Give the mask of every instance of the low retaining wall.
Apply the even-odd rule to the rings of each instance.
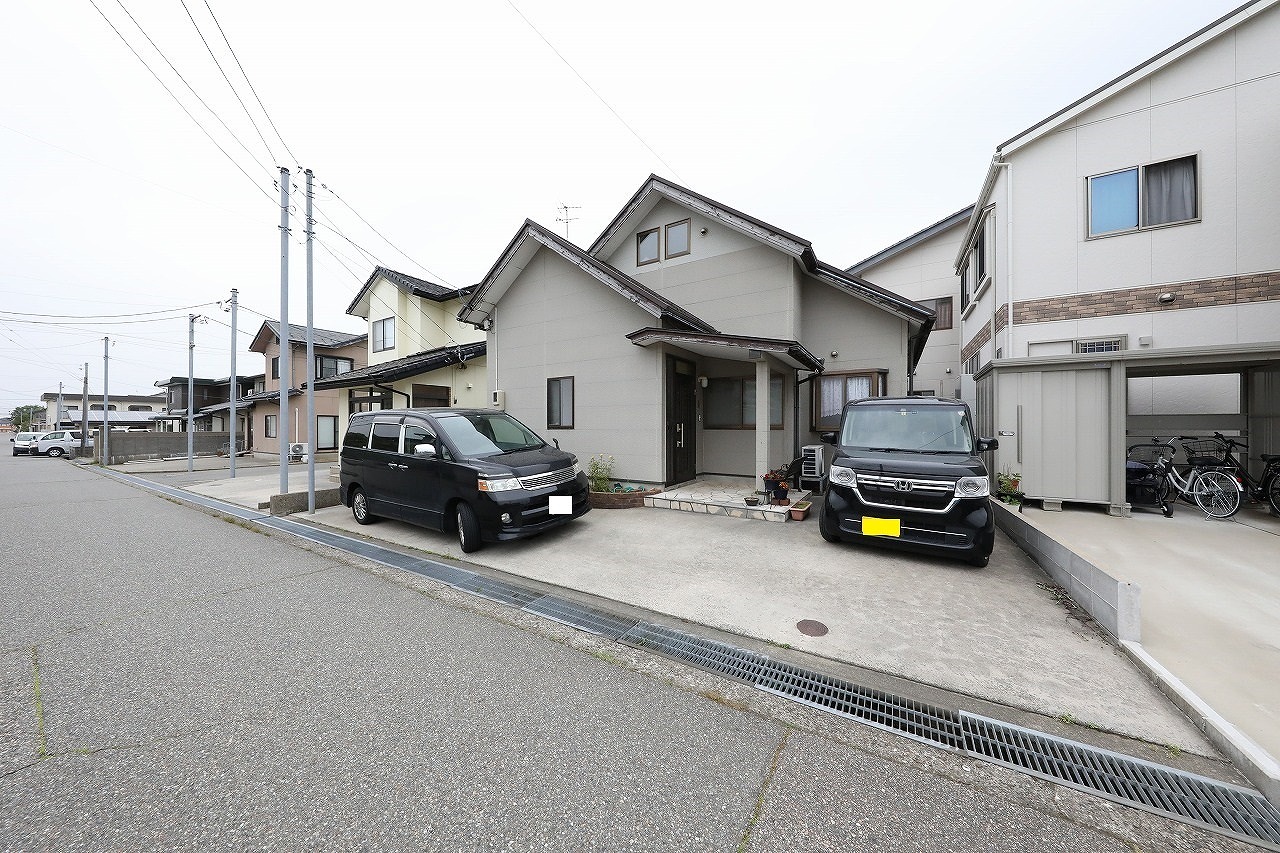
[[[188,447],[188,433],[182,432],[131,431],[127,432],[112,431],[109,437],[108,448],[111,457],[107,464],[115,465],[134,460],[161,459],[186,455]],[[225,454],[230,444],[230,432],[198,432],[192,433],[194,455],[209,456],[216,455],[220,451]],[[100,448],[102,443],[99,430],[95,434],[95,447]]]
[[[644,498],[660,493],[661,489],[654,489],[626,492],[590,492],[591,505],[593,509],[615,509],[638,508],[644,506]]]
[[[1120,582],[1098,567],[1071,551],[1025,520],[1020,513],[997,501],[993,501],[997,525],[1028,553],[1059,586],[1102,627],[1121,641],[1140,642],[1140,588],[1134,584]]]
[[[308,493],[304,491],[286,494],[272,495],[269,502],[269,513],[273,516],[279,516],[308,511]],[[339,487],[315,489],[315,507],[319,509],[340,505]]]

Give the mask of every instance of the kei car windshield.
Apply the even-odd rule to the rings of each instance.
[[[545,443],[525,426],[504,412],[449,414],[436,417],[441,430],[462,456],[481,457],[544,447]]]
[[[853,406],[847,413],[840,435],[840,446],[871,450],[924,452],[929,453],[972,453],[974,445],[972,430],[964,409],[957,407],[897,405],[889,406]]]

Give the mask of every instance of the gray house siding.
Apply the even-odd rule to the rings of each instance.
[[[604,453],[615,456],[615,469],[634,481],[659,482],[663,481],[663,356],[657,348],[644,349],[631,344],[624,335],[652,323],[653,317],[545,248],[539,250],[504,296],[496,324],[488,339],[492,387],[505,392],[507,411],[565,449],[576,454],[584,465],[593,454]],[[547,379],[564,376],[574,377],[575,423],[573,429],[547,429]]]

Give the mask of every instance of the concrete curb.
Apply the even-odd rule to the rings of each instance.
[[[272,495],[269,501],[269,514],[273,516],[283,516],[308,510],[308,493],[304,491],[284,494]],[[338,486],[324,489],[316,488],[315,493],[315,505],[317,509],[336,506],[340,503]]]
[[[1259,790],[1274,805],[1280,808],[1280,766],[1273,757],[1237,728],[1219,715],[1179,679],[1152,657],[1139,643],[1121,640],[1120,645],[1123,651],[1141,668],[1146,672],[1160,690],[1181,709],[1209,739]]]
[[[1020,513],[997,501],[993,501],[997,525],[1025,551],[1099,624],[1120,641],[1141,642],[1141,594],[1138,585],[1118,581],[1102,569],[1081,557],[1024,519]]]

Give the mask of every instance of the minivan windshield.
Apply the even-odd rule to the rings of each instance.
[[[462,456],[480,457],[540,448],[546,445],[542,440],[517,420],[502,412],[451,414],[437,415],[437,421],[441,430]]]
[[[909,451],[929,453],[972,453],[974,445],[972,431],[965,409],[960,407],[925,405],[855,405],[848,410],[841,431],[840,446],[868,450],[891,451]]]

